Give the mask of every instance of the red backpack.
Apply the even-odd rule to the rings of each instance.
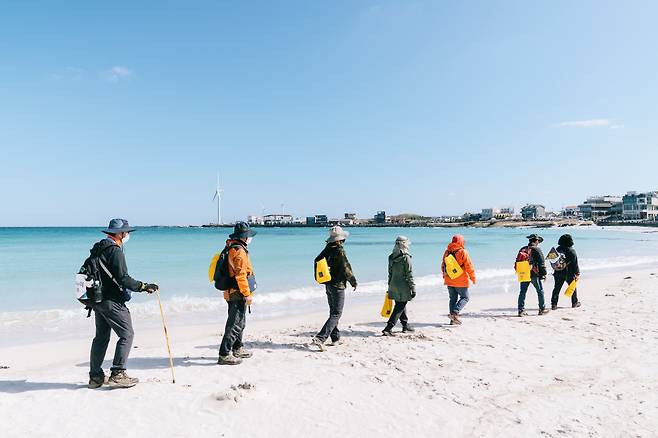
[[[523,246],[519,251],[516,258],[516,262],[521,262],[525,261],[529,262],[530,265],[533,272],[537,273],[539,272],[539,268],[538,267],[533,265],[531,257],[532,251],[532,247],[528,246]],[[515,262],[515,266],[516,268],[516,264]]]

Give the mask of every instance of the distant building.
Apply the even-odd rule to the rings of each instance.
[[[443,221],[446,222],[453,222],[457,220],[458,219],[462,219],[465,221],[477,221],[482,220],[482,214],[480,213],[474,213],[466,212],[460,217],[448,217],[449,220]]]
[[[263,216],[264,225],[271,226],[293,224],[293,216],[288,214],[271,214]]]
[[[581,217],[580,211],[577,205],[569,205],[571,206],[566,206],[562,209],[561,214],[562,217],[567,218],[577,218]]]
[[[543,218],[546,216],[545,207],[539,204],[528,204],[521,209],[521,215],[524,220],[529,220]]]
[[[315,225],[315,216],[308,216],[310,217],[306,217],[306,225]]]
[[[589,196],[586,201],[578,206],[584,220],[585,219],[594,221],[611,218],[621,217],[623,212],[622,203],[622,197],[610,195],[603,196]]]
[[[622,212],[624,220],[633,220],[656,221],[658,220],[658,192],[654,191],[655,192],[643,192],[645,193],[630,192],[623,196],[622,201]]]
[[[357,216],[356,213],[345,213],[344,216],[345,219],[347,219],[355,221],[357,220]]]
[[[488,208],[482,209],[481,214],[481,220],[485,221],[493,219],[506,219],[511,218],[514,214],[514,208],[510,207],[506,207],[502,208]]]
[[[325,226],[329,223],[327,215],[315,215],[315,225]]]
[[[254,225],[264,225],[264,218],[260,216],[256,216],[250,215],[247,219],[248,224],[253,226]]]
[[[377,224],[382,224],[386,223],[386,215],[385,211],[379,211],[375,214],[374,218],[374,222]]]
[[[498,212],[493,215],[497,219],[505,219],[510,218],[514,216],[515,211],[513,207],[502,207]]]

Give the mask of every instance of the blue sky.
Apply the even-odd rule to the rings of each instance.
[[[586,195],[658,189],[655,171],[658,155],[658,35],[656,2],[562,1],[529,2],[523,1],[405,1],[95,2],[61,2],[55,7],[27,1],[0,4],[0,148],[3,157],[0,177],[1,225],[98,225],[117,215],[137,224],[200,224],[214,219],[215,208],[211,200],[218,169],[225,189],[224,214],[226,221],[282,207],[298,217],[322,212],[334,217],[351,210],[366,218],[380,208],[392,213],[455,214],[496,206],[541,202],[554,209],[582,201]]]

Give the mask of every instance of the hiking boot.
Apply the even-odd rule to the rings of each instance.
[[[382,336],[394,337],[396,336],[392,331],[391,329],[385,329],[383,330],[382,331]]]
[[[330,346],[338,346],[343,344],[343,340],[339,339],[335,340],[334,340],[330,343],[326,345]]]
[[[410,332],[415,332],[415,329],[411,326],[408,324],[404,325],[403,326],[402,331],[403,333]]]
[[[518,317],[521,317],[528,316],[528,313],[525,311],[519,311],[518,313]]]
[[[551,306],[551,310],[557,310],[558,306],[555,304]]]
[[[249,351],[248,351],[243,347],[241,347],[233,351],[233,355],[234,357],[243,359],[252,357],[253,353]]]
[[[549,313],[551,311],[548,309],[540,309],[538,313],[538,315],[545,315]]]
[[[108,384],[108,378],[104,375],[101,375],[97,376],[90,376],[88,386],[89,389],[96,389],[100,387],[104,384]]]
[[[112,373],[108,380],[108,384],[110,388],[129,388],[135,386],[139,381],[139,379],[130,377],[126,374],[125,369],[117,372],[112,372]]]
[[[321,352],[325,351],[326,348],[323,341],[316,337],[314,337],[311,341],[310,346],[313,346],[318,348]]]
[[[450,313],[449,315],[452,325],[461,325],[462,323],[457,313]]]
[[[572,304],[572,308],[574,308],[581,307],[581,303],[579,302],[575,302],[577,303]]]
[[[227,355],[225,356],[219,355],[219,356],[217,364],[222,365],[237,365],[241,363],[242,359],[239,358],[231,355]]]

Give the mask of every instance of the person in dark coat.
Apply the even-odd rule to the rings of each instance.
[[[339,226],[335,226],[331,228],[329,238],[326,240],[327,244],[323,251],[314,259],[316,264],[325,257],[328,264],[331,277],[331,280],[325,284],[327,297],[329,306],[329,317],[322,328],[310,343],[323,351],[325,341],[331,337],[332,345],[336,345],[340,344],[340,332],[338,326],[339,321],[342,315],[344,304],[346,283],[349,283],[356,291],[357,285],[357,281],[354,275],[350,264],[347,258],[343,245],[349,234]]]
[[[553,311],[557,309],[559,297],[562,287],[566,282],[567,286],[575,280],[579,279],[580,273],[577,254],[574,248],[574,242],[571,234],[564,234],[559,238],[556,250],[559,255],[561,260],[553,264],[555,285],[552,294],[551,303]],[[572,308],[580,307],[582,305],[578,299],[576,288],[571,297]]]
[[[386,326],[382,332],[384,336],[393,336],[392,330],[399,318],[402,325],[402,332],[412,332],[415,330],[409,325],[406,310],[407,303],[416,297],[415,285],[412,271],[411,256],[409,253],[410,240],[404,236],[398,236],[396,240],[394,248],[388,259],[388,297],[396,302]]]
[[[545,280],[547,273],[544,255],[539,245],[543,242],[543,238],[535,234],[527,236],[529,241],[528,245],[520,250],[523,251],[529,251],[529,262],[531,269],[531,281],[520,282],[520,291],[518,299],[518,316],[520,317],[529,315],[525,311],[525,302],[526,294],[530,284],[532,284],[536,291],[538,296],[539,311],[539,315],[543,315],[549,312],[545,307],[545,299],[542,281]]]
[[[139,383],[137,378],[129,377],[126,373],[126,363],[131,349],[134,336],[131,315],[125,303],[130,300],[132,291],[152,293],[158,290],[158,285],[134,280],[128,272],[123,248],[134,230],[125,219],[112,219],[107,229],[103,230],[107,237],[94,245],[91,251],[91,257],[99,257],[103,268],[101,272],[102,288],[102,301],[91,305],[95,318],[96,333],[93,341],[90,354],[89,389],[100,388],[106,380],[102,365],[110,339],[111,331],[115,332],[118,337],[110,376],[106,383],[111,387],[129,388]]]

